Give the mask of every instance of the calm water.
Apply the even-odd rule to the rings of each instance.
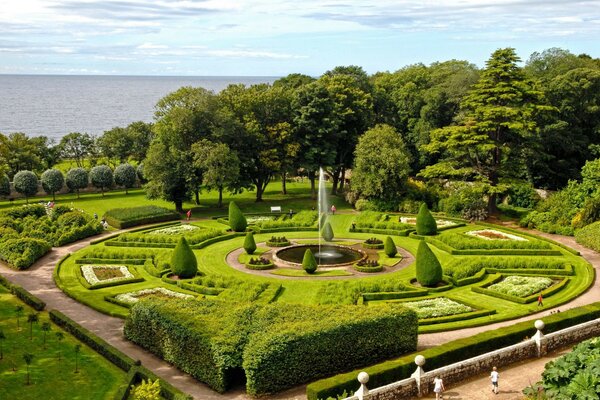
[[[24,132],[30,136],[48,136],[59,141],[61,137],[71,132],[83,132],[96,135],[117,126],[125,126],[134,121],[152,122],[155,103],[165,95],[183,86],[202,87],[217,92],[234,83],[242,83],[247,85],[261,83],[271,83],[278,78],[266,77],[163,77],[125,76],[61,76],[39,75],[0,75],[0,132],[6,134],[13,132]]]

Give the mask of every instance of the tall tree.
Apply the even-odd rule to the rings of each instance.
[[[40,148],[39,141],[31,139],[23,132],[12,133],[7,136],[0,134],[0,160],[3,160],[9,168],[8,174],[11,178],[18,172],[23,170],[38,171],[42,170],[44,164],[41,156],[46,150]]]
[[[116,159],[120,163],[124,163],[127,159],[134,145],[134,141],[130,135],[127,128],[119,127],[115,127],[106,131],[97,140],[97,146],[102,155],[108,158],[110,162]]]
[[[84,168],[84,160],[94,154],[95,154],[95,139],[90,135],[86,133],[73,132],[64,136],[61,140],[59,144],[61,151],[61,156],[75,161],[76,165],[80,168]]]
[[[88,172],[83,168],[72,168],[67,172],[66,177],[66,183],[67,187],[71,190],[75,190],[77,194],[77,198],[80,199],[80,189],[84,189],[87,188],[89,182],[88,178]]]
[[[54,202],[55,200],[55,193],[61,190],[64,185],[64,177],[61,171],[56,169],[47,169],[42,175],[40,180],[43,188],[46,193],[52,195]]]

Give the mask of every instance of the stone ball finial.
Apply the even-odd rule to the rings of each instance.
[[[545,323],[541,320],[536,320],[534,324],[534,325],[536,329],[541,331],[542,330],[545,328]]]
[[[426,360],[424,356],[421,355],[417,355],[414,360],[415,364],[420,367],[421,367],[425,364]]]
[[[365,384],[369,381],[369,377],[368,373],[367,373],[363,371],[358,374],[358,380],[361,384]]]

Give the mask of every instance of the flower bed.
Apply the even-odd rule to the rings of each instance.
[[[165,288],[159,287],[148,289],[144,289],[137,291],[120,294],[114,297],[118,301],[123,303],[132,304],[138,302],[141,298],[152,297],[190,299],[194,297],[190,295],[169,290]]]
[[[536,293],[538,293],[549,287],[553,284],[553,280],[546,277],[508,276],[501,281],[486,288],[489,290],[518,297],[526,297]]]
[[[448,227],[450,226],[457,225],[457,223],[452,221],[440,219],[435,219],[438,228]],[[416,217],[400,217],[400,222],[406,224],[412,225],[416,225]]]
[[[123,265],[96,265],[86,264],[81,266],[81,272],[86,281],[92,286],[103,283],[115,282],[123,280],[133,279],[134,275],[129,270],[127,266]]]
[[[403,302],[401,304],[417,313],[419,319],[423,319],[447,316],[451,315],[467,313],[475,310],[468,306],[444,297],[435,298],[417,301]]]
[[[486,230],[481,230],[469,231],[465,234],[472,236],[482,239],[487,240],[509,240],[524,241],[528,241],[525,238],[515,235],[495,230],[491,229],[484,229]]]
[[[277,237],[273,236],[266,242],[267,246],[274,247],[285,247],[291,245],[291,243],[285,236],[281,237]]]
[[[152,235],[177,235],[194,232],[201,229],[196,226],[187,224],[185,225],[178,225],[170,227],[163,228],[147,232],[147,234]]]
[[[377,260],[372,260],[366,259],[368,260],[362,260],[357,263],[353,266],[355,270],[359,272],[370,273],[374,273],[383,271],[383,265],[380,265]]]
[[[246,268],[253,270],[263,270],[272,269],[274,266],[273,262],[263,257],[254,257],[256,258],[251,258],[246,264]]]
[[[372,249],[382,249],[384,248],[384,244],[382,240],[375,238],[370,238],[366,240],[362,243],[363,248]]]

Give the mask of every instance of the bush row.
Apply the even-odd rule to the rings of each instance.
[[[41,311],[46,307],[46,303],[22,287],[18,285],[12,283],[7,279],[4,276],[0,275],[0,285],[5,287],[14,295],[37,311]]]
[[[108,210],[103,217],[111,226],[121,229],[139,225],[160,222],[176,220],[180,219],[180,215],[176,212],[165,208],[152,205],[124,208],[117,208]]]
[[[428,294],[428,290],[416,290],[412,291],[390,292],[363,293],[362,296],[363,300],[366,301],[389,300],[409,298],[416,297],[420,297]]]
[[[580,244],[591,249],[595,250],[596,252],[600,252],[600,221],[599,221],[586,226],[575,233],[576,241]]]
[[[139,232],[135,233],[124,233],[120,235],[115,239],[109,242],[106,242],[106,245],[115,245],[115,242],[122,243],[126,246],[130,246],[133,244],[151,245],[156,244],[167,244],[171,246],[164,246],[167,247],[175,247],[181,235],[155,234],[150,234],[143,232]],[[198,244],[207,240],[213,238],[223,235],[223,232],[215,229],[209,229],[205,230],[198,230],[198,232],[187,233],[183,235],[190,245]]]
[[[457,250],[488,249],[486,250],[497,249],[526,249],[530,250],[535,249],[551,249],[549,243],[537,239],[519,240],[488,240],[467,235],[467,234],[448,232],[435,237],[435,240],[439,241]]]
[[[51,246],[46,240],[31,238],[20,238],[16,239],[10,239],[0,243],[0,259],[1,259],[16,268],[21,270],[26,269],[51,250]]]
[[[474,275],[483,269],[492,269],[496,270],[515,269],[523,270],[526,272],[531,269],[552,270],[565,270],[566,266],[564,261],[556,259],[536,258],[514,257],[479,257],[477,258],[461,259],[449,264],[444,267],[444,273],[453,279],[455,284],[460,280]]]
[[[511,326],[497,329],[447,343],[443,346],[438,346],[424,350],[418,353],[425,356],[428,370],[432,370],[517,343],[534,335],[536,331],[532,320],[515,324]],[[344,392],[353,393],[359,386],[356,380],[359,372],[365,370],[369,375],[369,387],[374,388],[395,382],[409,377],[415,370],[414,358],[417,353],[413,353],[402,357],[369,367],[338,375],[312,383],[307,386],[307,399],[312,400],[325,399],[329,397],[336,397]],[[595,319],[600,317],[600,303],[595,303],[567,311],[551,315],[543,319],[546,325],[544,333],[552,332]]]
[[[317,211],[313,211],[305,210],[294,214],[290,219],[289,214],[284,214],[274,219],[262,221],[258,221],[255,225],[259,227],[261,232],[265,230],[295,227],[313,227],[317,224],[318,215]]]
[[[328,283],[320,286],[316,296],[319,300],[320,304],[356,304],[362,297],[363,293],[394,292],[408,292],[414,290],[408,287],[397,280],[393,281],[387,280],[374,281],[376,282],[354,281],[347,281],[332,283]]]
[[[352,226],[349,230],[350,232],[365,233],[380,234],[384,235],[403,236],[407,236],[414,231],[414,228],[403,230],[384,229],[364,228],[357,228],[359,227],[352,228]]]
[[[132,267],[128,268],[134,277],[132,278],[113,281],[107,282],[101,282],[94,285],[90,285],[88,281],[84,277],[80,266],[76,271],[76,275],[81,285],[90,290],[94,290],[109,287],[117,286],[125,284],[142,282],[145,280],[139,274],[136,268]]]
[[[396,221],[392,220],[398,216],[396,216],[384,213],[372,211],[364,211],[355,218],[354,223],[357,229],[358,228],[377,229],[399,231],[410,230],[415,230],[414,226]]]
[[[130,400],[132,387],[144,381],[154,381],[159,380],[161,399],[172,400],[193,400],[192,396],[186,394],[169,383],[163,380],[146,368],[142,366],[134,366],[129,371],[126,378],[127,384],[123,385],[120,391],[114,397],[115,400]]]

